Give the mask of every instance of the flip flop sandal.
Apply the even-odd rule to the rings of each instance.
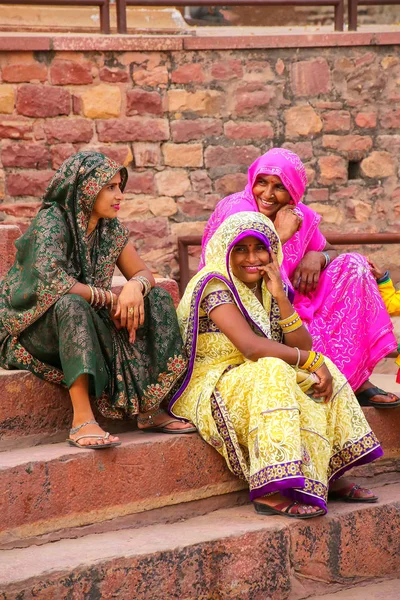
[[[198,429],[194,426],[186,429],[169,429],[167,426],[172,423],[179,422],[177,419],[171,419],[159,425],[154,425],[150,427],[143,428],[139,429],[144,432],[153,432],[171,434],[183,434],[196,433]]]
[[[395,394],[390,394],[383,390],[374,386],[362,391],[355,394],[360,406],[368,407],[385,408],[392,408],[400,406],[400,398],[396,401],[388,403],[376,402],[372,402],[371,399],[375,396],[380,395],[389,396]]]
[[[342,500],[346,502],[355,502],[374,503],[378,501],[378,497],[374,495],[369,497],[357,497],[357,492],[360,491],[360,492],[371,491],[366,488],[363,488],[356,484],[352,484],[342,489],[333,491],[328,494],[329,499],[333,499]]]
[[[120,446],[122,442],[108,442],[109,437],[111,433],[107,432],[102,436],[95,434],[89,434],[80,436],[74,439],[70,438],[66,440],[69,444],[69,445],[83,449],[101,450],[114,447]],[[79,440],[88,438],[107,441],[106,445],[105,444],[83,445],[79,443]],[[97,421],[93,420],[90,420],[74,428],[70,428],[70,435],[74,435],[76,433],[85,426],[90,424],[94,424],[98,425]]]
[[[319,516],[325,515],[325,510],[321,509],[312,513],[291,513],[289,512],[292,507],[300,505],[300,503],[295,501],[285,508],[284,509],[285,503],[278,504],[274,507],[259,502],[253,501],[254,506],[257,513],[264,515],[279,515],[292,518],[303,519],[307,519]]]

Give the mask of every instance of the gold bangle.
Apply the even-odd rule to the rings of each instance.
[[[110,296],[110,309],[109,309],[112,314],[113,311],[113,305],[114,303],[113,298],[113,294],[111,289],[109,290]]]
[[[299,317],[296,321],[296,322],[289,326],[285,326],[282,330],[284,335],[288,334],[295,331],[301,327],[302,327],[303,323]]]
[[[322,354],[318,353],[317,354],[317,360],[312,363],[308,369],[309,372],[312,373],[318,370],[325,362],[324,356]]]
[[[285,318],[281,320],[278,320],[278,324],[282,327],[284,327],[289,325],[293,322],[292,321],[297,320],[297,318],[300,318],[296,310],[290,316]]]
[[[303,370],[308,370],[309,366],[312,364],[316,357],[316,352],[310,350],[308,358],[305,363],[301,366],[299,367]]]

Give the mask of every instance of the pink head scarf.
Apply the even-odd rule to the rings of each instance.
[[[279,176],[283,184],[289,193],[293,201],[296,205],[300,203],[301,199],[304,194],[307,183],[306,171],[304,166],[298,155],[286,149],[280,148],[273,148],[253,162],[248,171],[248,183],[245,189],[246,194],[253,196],[252,191],[258,175],[274,175]]]

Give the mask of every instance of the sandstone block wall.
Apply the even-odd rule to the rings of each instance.
[[[323,228],[338,231],[400,231],[399,153],[400,149],[400,52],[398,46],[309,48],[143,52],[116,51],[64,52],[0,52],[0,218],[3,225],[17,223],[22,229],[26,228],[55,169],[72,153],[85,148],[97,149],[126,164],[130,174],[125,201],[120,212],[142,256],[159,275],[178,276],[176,254],[176,238],[180,235],[202,232],[204,224],[219,199],[244,187],[247,165],[273,145],[284,146],[297,152],[306,164],[309,182],[306,202],[323,215]],[[400,247],[375,247],[371,252],[377,261],[390,267],[400,280]]]

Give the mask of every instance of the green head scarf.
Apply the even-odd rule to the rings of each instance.
[[[120,171],[122,192],[128,179],[126,169],[101,153],[86,151],[75,154],[65,161],[54,175],[44,195],[42,205],[37,215],[24,235],[16,241],[17,253],[15,263],[3,281],[0,299],[0,317],[9,334],[17,335],[38,319],[77,282],[91,284],[109,289],[117,259],[128,241],[128,230],[116,219],[100,219],[95,230],[93,244],[89,247],[86,231],[96,198],[101,189]]]

